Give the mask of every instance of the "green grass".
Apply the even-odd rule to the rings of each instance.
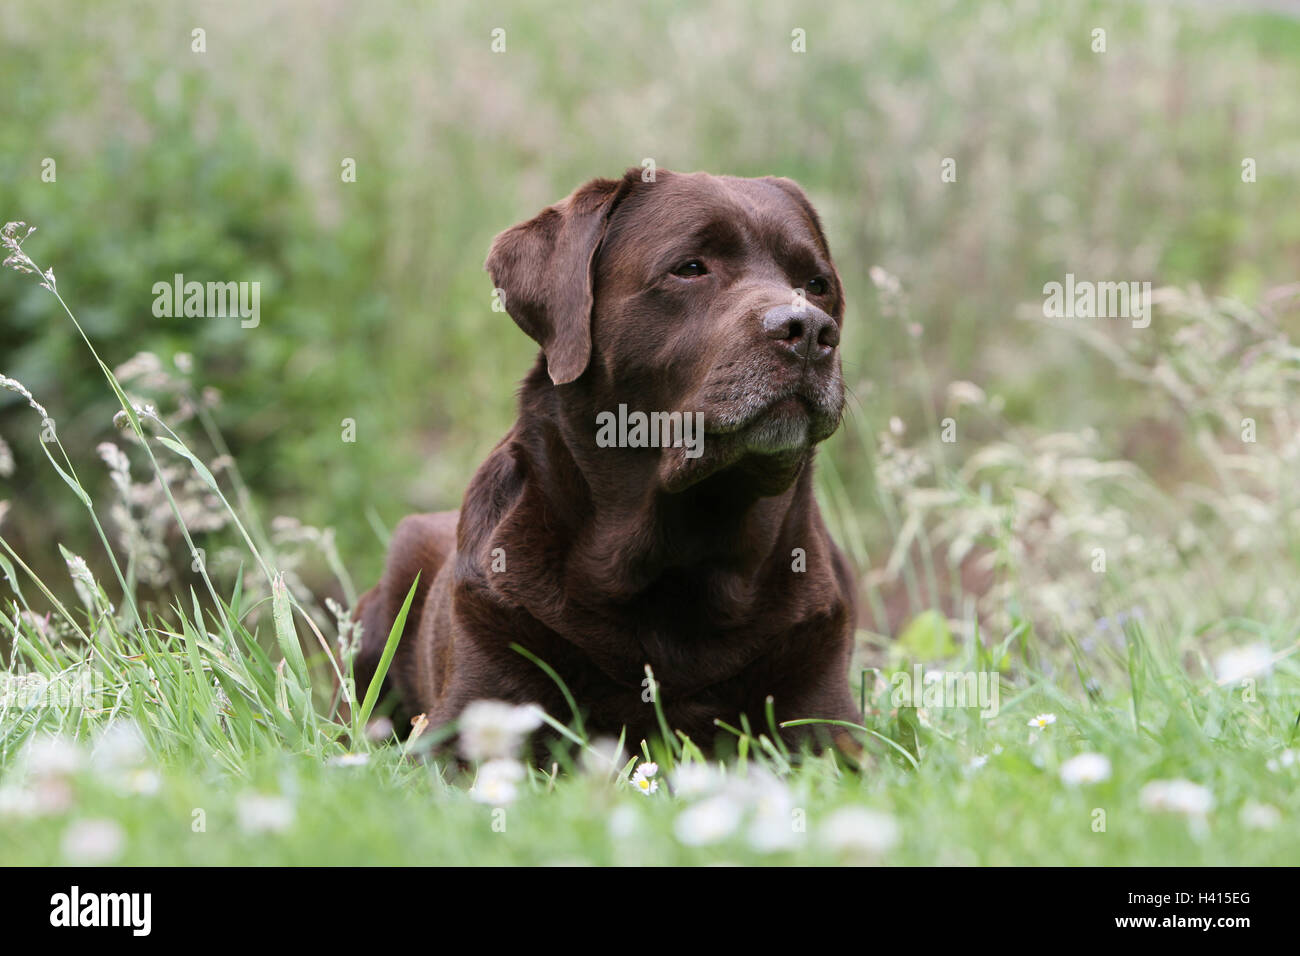
[[[768,728],[718,729],[733,751],[713,808],[738,823],[735,832],[702,846],[683,838],[683,825],[706,798],[669,793],[682,765],[700,763],[698,741],[626,741],[628,751],[658,760],[659,791],[646,795],[629,785],[630,759],[593,767],[593,747],[570,714],[548,715],[563,735],[546,767],[529,770],[516,800],[498,809],[472,799],[473,772],[425,755],[438,730],[403,745],[370,741],[352,688],[349,616],[322,609],[292,572],[292,555],[242,502],[237,468],[228,465],[215,474],[155,412],[134,407],[113,372],[95,358],[106,388],[123,407],[123,442],[167,488],[166,505],[182,530],[189,519],[169,489],[195,477],[240,536],[248,572],[225,581],[201,561],[165,611],[139,608],[134,553],[99,539],[112,584],[65,551],[77,599],[61,601],[66,585],[43,580],[1,536],[6,693],[0,703],[0,856],[6,863],[459,864],[911,863],[916,864],[1288,864],[1299,855],[1296,628],[1290,591],[1267,590],[1295,579],[1299,537],[1287,523],[1256,515],[1257,538],[1233,539],[1244,527],[1233,504],[1253,490],[1244,473],[1181,495],[1156,491],[1135,470],[1084,457],[1087,436],[1029,436],[1013,429],[954,464],[932,443],[911,449],[929,460],[930,484],[919,474],[879,482],[879,501],[904,541],[926,540],[925,560],[905,565],[911,590],[937,598],[944,565],[959,566],[973,534],[1005,586],[995,615],[923,615],[897,640],[862,631],[865,767],[849,772],[828,755],[789,754]],[[1067,567],[1071,543],[1105,539],[1090,520],[1120,502],[1152,496],[1160,505],[1127,515],[1154,542],[1198,516],[1174,561],[1146,563],[1117,544],[1107,573]],[[940,670],[999,673],[1000,709],[987,719],[971,709],[897,706],[891,680],[918,662]],[[1212,384],[1200,420],[1210,472],[1240,464],[1209,409],[1233,406],[1235,388],[1256,389],[1201,370]],[[1194,328],[1231,336],[1260,324],[1250,309],[1191,298],[1169,309],[1168,322],[1194,314]],[[1141,795],[1153,782],[1182,779],[1208,790],[1214,804],[1205,814],[1159,809]],[[1244,645],[1263,647],[1273,660],[1254,680],[1217,682],[1207,654]],[[59,442],[45,445],[53,476],[101,528],[97,508]],[[1023,552],[1028,542],[1066,562],[1047,571],[1087,614],[1048,599]],[[1063,762],[1081,753],[1101,753],[1112,767],[1108,780],[1071,786],[1060,776]],[[38,678],[83,683],[95,693],[71,703],[23,696],[18,683]],[[837,534],[854,552],[865,549],[848,514],[834,505],[844,492],[829,468],[821,492]],[[1011,504],[1032,490],[1034,501],[1054,504],[1057,529],[1029,532]],[[791,845],[766,850],[751,840],[751,817],[775,812]],[[1256,350],[1261,375],[1295,351],[1262,326],[1255,331],[1278,351]],[[1282,445],[1259,451],[1248,475],[1266,478],[1290,459]],[[852,809],[881,813],[862,824],[874,848],[844,844],[857,829],[841,812]],[[80,334],[81,326],[49,280],[45,301]],[[882,460],[903,453],[897,434],[878,449]],[[135,726],[143,747],[123,746],[123,726]],[[1142,610],[1098,620],[1100,609],[1134,607]],[[87,837],[88,820],[108,826],[108,837]],[[1248,825],[1271,812],[1281,820],[1270,828]],[[1028,727],[1038,714],[1056,715],[1044,730]],[[25,256],[19,232],[6,251]],[[1119,357],[1135,375],[1137,354]],[[51,734],[74,748],[50,749]]]
[[[1286,19],[1212,5],[1043,0],[817,4],[679,0],[602,10],[588,4],[371,1],[364,16],[322,15],[310,5],[230,0],[220,12],[197,0],[90,8],[81,0],[9,5],[0,41],[9,94],[0,117],[0,212],[43,225],[39,239],[107,363],[115,369],[138,352],[193,355],[192,388],[220,390],[211,413],[262,510],[332,529],[358,582],[378,575],[384,546],[374,533],[412,511],[456,507],[469,476],[512,421],[514,387],[532,361],[532,343],[492,306],[483,263],[491,237],[596,176],[611,176],[652,156],[660,167],[797,178],[820,210],[848,294],[845,369],[866,421],[826,446],[870,550],[891,546],[871,488],[874,435],[893,414],[918,429],[927,396],[916,384],[910,350],[918,343],[933,383],[966,378],[1001,396],[1011,423],[1043,430],[1097,426],[1103,453],[1169,457],[1137,441],[1148,415],[1138,390],[1068,336],[1015,319],[1017,306],[1068,271],[1191,285],[1250,302],[1300,269],[1300,182],[1293,157],[1300,101],[1274,92],[1300,87],[1300,37]],[[101,499],[113,491],[93,454],[117,405],[73,329],[51,321],[37,288],[0,283],[0,365],[51,405],[82,480]],[[0,434],[14,449],[15,473],[0,476],[0,497],[19,501],[4,529],[42,575],[60,573],[54,541],[94,534],[79,503],[49,481],[22,403],[0,394]],[[178,272],[195,279],[263,282],[262,326],[152,317],[150,287]],[[875,264],[901,277],[923,336],[913,344],[867,276]],[[296,572],[318,591],[333,583],[323,563],[306,559]],[[789,52],[790,30],[807,29],[808,54]],[[490,53],[490,31],[508,29],[508,53]],[[1258,159],[1258,182],[1240,183],[1240,160]],[[190,52],[190,30],[207,27],[207,53]],[[1108,53],[1091,52],[1091,30],[1108,28]],[[940,183],[939,162],[957,159],[958,182]],[[341,158],[357,159],[357,182],[340,181]],[[342,419],[356,419],[357,443],[339,442]],[[195,530],[212,553],[231,537]],[[57,182],[41,180],[43,159],[57,160]]]
[[[362,17],[232,0],[218,21],[202,3],[89,9],[79,0],[7,8],[0,55],[10,78],[0,119],[0,215],[42,225],[25,248],[57,273],[76,316],[27,275],[0,278],[0,558],[0,862],[85,861],[85,821],[106,821],[117,863],[1294,863],[1299,857],[1300,592],[1300,366],[1298,129],[1300,26],[1280,14],[1110,0],[818,5],[672,2],[623,7],[370,3]],[[843,348],[851,415],[819,454],[817,494],[830,529],[858,567],[863,602],[853,676],[867,705],[863,772],[781,751],[768,728],[719,729],[733,778],[758,767],[766,784],[721,786],[724,804],[776,806],[798,847],[764,853],[743,827],[712,846],[685,846],[675,827],[699,800],[672,796],[668,783],[687,744],[629,741],[618,774],[588,771],[581,720],[549,714],[565,744],[501,815],[470,797],[474,770],[420,758],[436,731],[407,747],[368,740],[350,682],[356,594],[376,578],[389,528],[405,513],[454,506],[478,463],[507,427],[534,345],[492,309],[482,262],[491,236],[597,175],[613,175],[650,155],[661,167],[798,178],[821,211],[850,302]],[[1041,286],[1067,273],[1167,283],[1150,329],[1038,320]],[[262,326],[153,318],[150,287],[180,271],[190,279],[262,282]],[[999,673],[1000,713],[894,706],[890,681],[914,667]],[[897,824],[898,843],[873,854],[842,849],[846,808],[874,809]],[[1215,804],[1203,818],[1143,806],[1144,787],[1179,778],[1207,788]],[[31,699],[22,683],[58,675],[97,691],[84,707]],[[1085,751],[1109,758],[1109,780],[1069,787],[1060,766]],[[1222,679],[1221,654],[1248,649],[1273,661],[1250,684]],[[659,762],[659,791],[646,797],[626,782],[633,753]],[[137,726],[144,750],[110,744],[89,755],[110,725]],[[808,55],[788,53],[791,27],[808,30]],[[490,53],[490,30],[508,28],[509,53]],[[56,766],[47,736],[78,742]],[[938,162],[955,157],[958,182],[941,184]],[[1240,182],[1242,157],[1258,160],[1258,182]],[[188,46],[195,25],[208,28],[207,54]],[[339,179],[341,157],[357,159],[357,183]],[[1096,26],[1109,32],[1104,56],[1089,47]],[[339,441],[342,419],[356,420],[357,442]]]

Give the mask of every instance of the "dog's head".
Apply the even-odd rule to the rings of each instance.
[[[787,488],[815,446],[838,427],[844,400],[838,349],[845,299],[818,217],[798,185],[781,178],[748,179],[661,171],[648,183],[635,168],[620,180],[593,180],[533,219],[504,231],[494,242],[486,264],[512,318],[541,346],[551,382],[564,396],[569,435],[595,443],[598,414],[616,415],[621,404],[631,413],[679,413],[703,424],[702,444],[687,432],[687,443],[620,450],[648,462],[664,490],[678,491],[733,465],[761,478],[768,494]],[[653,419],[667,430],[669,417]]]

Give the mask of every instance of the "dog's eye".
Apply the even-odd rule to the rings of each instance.
[[[702,276],[709,273],[703,262],[697,259],[692,259],[682,264],[672,271],[675,276],[686,278],[692,278]]]
[[[824,277],[818,276],[809,280],[806,286],[806,290],[813,295],[824,295],[828,292],[830,288],[828,280]]]

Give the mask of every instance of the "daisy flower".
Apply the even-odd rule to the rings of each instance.
[[[1142,808],[1150,811],[1178,813],[1190,817],[1202,817],[1214,807],[1214,797],[1209,789],[1186,779],[1155,780],[1145,785],[1139,795],[1139,802]]]
[[[1035,716],[1028,721],[1028,726],[1034,729],[1042,730],[1055,723],[1056,719],[1056,715],[1051,713],[1044,713]]]
[[[61,844],[62,855],[71,863],[89,865],[108,863],[119,857],[125,845],[125,834],[121,826],[112,820],[98,819],[76,821],[65,831]]]
[[[692,762],[679,765],[673,770],[670,783],[674,796],[685,799],[691,799],[704,796],[717,791],[725,784],[726,779],[722,771],[713,764]]]
[[[1060,775],[1063,782],[1071,786],[1096,783],[1107,780],[1111,773],[1111,765],[1109,759],[1103,755],[1095,753],[1082,753],[1066,761],[1060,768]]]
[[[870,857],[881,856],[896,845],[900,838],[900,828],[896,819],[890,814],[861,807],[846,807],[832,813],[821,825],[820,834],[822,842],[832,850]]]
[[[369,760],[369,754],[362,752],[354,752],[345,754],[333,756],[326,762],[332,766],[345,766],[345,767],[366,765]]]
[[[518,706],[497,700],[478,700],[470,703],[464,710],[459,720],[459,743],[462,754],[469,760],[488,760],[513,759],[528,735],[542,725],[541,710],[535,705]]]
[[[281,832],[288,829],[293,823],[295,816],[295,809],[291,801],[281,796],[252,793],[246,793],[238,798],[236,808],[238,825],[244,831],[251,834]]]
[[[1250,829],[1269,830],[1275,829],[1282,819],[1282,815],[1279,809],[1272,805],[1249,801],[1242,806],[1240,813],[1240,818],[1242,825]]]
[[[33,738],[24,749],[24,762],[27,772],[37,778],[63,778],[75,774],[83,767],[84,755],[78,744],[65,737],[51,735]]]
[[[688,846],[704,846],[719,842],[730,836],[740,825],[744,812],[744,806],[726,795],[718,795],[706,799],[682,811],[674,822],[674,833],[678,841]]]
[[[658,782],[652,778],[658,773],[658,765],[652,762],[644,762],[637,767],[630,780],[633,787],[638,791],[648,796],[656,792],[658,788]]]
[[[518,785],[526,775],[523,765],[514,759],[496,759],[485,762],[479,769],[474,784],[468,794],[477,802],[499,807],[513,803],[518,798]]]
[[[1300,754],[1296,751],[1292,749],[1285,749],[1278,756],[1270,759],[1267,763],[1268,769],[1273,772],[1277,772],[1284,768],[1291,768],[1297,765],[1300,760]]]
[[[1267,645],[1259,643],[1244,647],[1228,650],[1217,657],[1215,663],[1216,678],[1220,684],[1235,684],[1246,678],[1265,675],[1271,671],[1273,666],[1272,653]]]

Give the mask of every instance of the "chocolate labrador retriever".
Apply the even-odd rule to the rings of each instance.
[[[847,677],[855,620],[854,575],[825,527],[813,494],[813,449],[837,428],[845,401],[838,352],[845,298],[818,217],[800,188],[790,180],[660,172],[648,183],[635,168],[619,180],[597,179],[495,239],[485,265],[510,316],[542,349],[521,387],[517,422],[474,475],[459,511],[406,517],[394,532],[382,579],[360,602],[364,643],[356,664],[359,694],[373,678],[386,638],[418,571],[420,583],[383,689],[396,693],[403,717],[424,713],[434,726],[453,720],[475,698],[537,703],[562,720],[572,714],[555,680],[510,645],[519,644],[559,673],[583,714],[587,731],[640,740],[658,732],[654,692],[670,725],[705,747],[714,743],[718,720],[767,730],[766,699],[772,697],[777,721],[819,717],[860,722]],[[805,725],[782,732],[793,743],[809,735]]]

